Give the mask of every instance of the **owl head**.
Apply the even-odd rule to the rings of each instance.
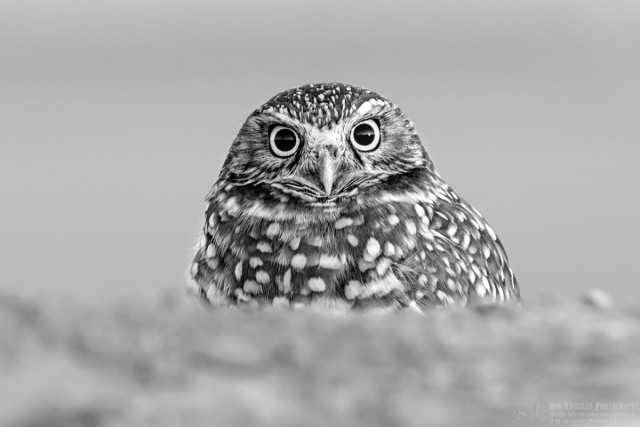
[[[391,101],[369,90],[341,83],[309,84],[279,93],[252,113],[247,119],[233,143],[221,173],[220,181],[238,186],[261,186],[268,190],[299,199],[303,202],[315,204],[330,203],[351,197],[365,190],[394,181],[394,185],[411,185],[411,175],[419,171],[432,171],[432,164],[410,120]]]

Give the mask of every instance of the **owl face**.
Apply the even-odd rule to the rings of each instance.
[[[311,204],[330,203],[353,196],[363,189],[396,176],[400,176],[418,168],[432,168],[431,163],[411,122],[392,102],[370,91],[338,83],[305,86],[280,93],[252,113],[245,122],[232,146],[220,177],[225,181],[237,185],[261,185]]]

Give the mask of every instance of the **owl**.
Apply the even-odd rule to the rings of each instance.
[[[459,197],[437,172],[411,121],[389,100],[369,90],[341,83],[312,84],[281,92],[253,112],[244,123],[230,149],[219,176],[207,196],[205,224],[190,271],[191,287],[202,299],[217,307],[230,306],[257,307],[267,305],[282,307],[310,306],[354,310],[373,308],[396,310],[407,308],[422,310],[442,306],[462,306],[490,302],[519,302],[519,288],[501,242],[479,212]]]

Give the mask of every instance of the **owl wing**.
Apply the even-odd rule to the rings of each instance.
[[[519,289],[504,248],[494,232],[478,211],[452,193],[453,197],[425,205],[426,210],[415,252],[401,263],[400,272],[405,278],[405,282],[412,283],[415,301],[421,306],[458,304],[463,305],[489,301],[494,302],[519,301]]]
[[[218,198],[219,185],[215,184],[205,199],[208,203],[205,217],[205,221],[199,246],[195,255],[190,274],[195,284],[195,291],[205,300],[217,307],[227,306],[235,304],[234,298],[241,300],[246,297],[237,284],[243,271],[243,260],[248,258],[246,251],[247,244],[245,240],[250,239],[248,231],[239,236],[228,221],[229,217]]]

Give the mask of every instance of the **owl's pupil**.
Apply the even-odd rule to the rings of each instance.
[[[375,131],[370,125],[366,124],[361,124],[356,127],[353,133],[353,137],[358,144],[365,146],[370,144],[374,142],[375,136]]]
[[[282,151],[291,151],[296,145],[296,136],[291,129],[280,129],[273,139],[273,141],[278,149]]]

